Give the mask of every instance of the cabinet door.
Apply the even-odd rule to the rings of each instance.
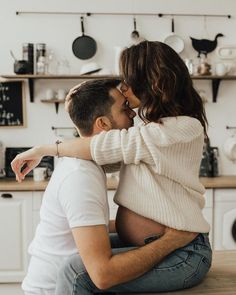
[[[0,248],[0,282],[21,282],[26,273],[28,265],[28,256],[27,251],[29,243],[32,238],[32,192],[0,192],[0,235],[1,239]]]
[[[114,220],[116,218],[116,214],[118,207],[119,206],[115,203],[114,203],[113,199],[116,191],[114,190],[109,190],[108,193],[108,200],[110,211],[110,220]]]
[[[205,196],[205,207],[203,209],[203,214],[205,218],[209,224],[210,226],[209,239],[212,247],[214,246],[213,243],[213,189],[206,189]]]
[[[33,192],[33,223],[32,227],[33,233],[33,237],[35,234],[35,232],[40,221],[40,209],[42,201],[43,195],[44,192]]]

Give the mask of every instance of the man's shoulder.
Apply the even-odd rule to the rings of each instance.
[[[104,177],[104,173],[101,167],[96,164],[95,162],[91,161],[83,160],[75,158],[71,158],[63,157],[64,158],[60,158],[57,164],[50,180],[50,183],[52,183],[55,185],[59,186],[67,179],[74,175],[79,178],[90,177],[90,178],[97,177],[97,178]]]
[[[61,158],[57,166],[56,165],[56,170],[64,171],[64,173],[70,173],[76,170],[81,171],[87,170],[87,171],[91,170],[93,171],[95,170],[102,171],[100,166],[97,165],[94,161],[86,160],[75,158],[64,157],[62,158]]]

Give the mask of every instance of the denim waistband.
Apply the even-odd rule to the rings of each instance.
[[[195,239],[194,238],[193,242],[199,241],[205,243],[203,244],[208,243],[209,243],[209,233],[199,233]]]

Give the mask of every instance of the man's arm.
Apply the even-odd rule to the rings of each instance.
[[[164,235],[159,239],[142,247],[112,256],[112,253],[109,238],[105,224],[96,226],[85,226],[72,229],[73,235],[80,255],[87,270],[89,275],[96,286],[100,289],[107,289],[115,285],[129,281],[142,275],[153,267],[166,256],[176,249],[189,243],[196,235],[196,234],[171,230]]]

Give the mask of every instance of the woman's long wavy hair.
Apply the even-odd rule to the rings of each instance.
[[[132,89],[133,93],[140,99],[141,103],[138,111],[139,115],[144,122],[161,122],[161,118],[167,117],[184,116],[188,116],[193,117],[199,120],[203,127],[207,138],[207,120],[202,100],[194,88],[192,81],[185,63],[173,49],[164,43],[158,42],[143,41],[137,45],[134,45],[122,51],[120,59],[120,66],[121,76]]]

